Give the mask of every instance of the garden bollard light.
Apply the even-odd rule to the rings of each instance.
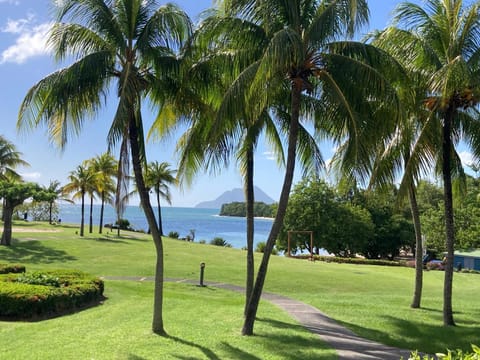
[[[200,286],[205,286],[203,281],[204,279],[204,274],[205,264],[203,261],[200,265]]]

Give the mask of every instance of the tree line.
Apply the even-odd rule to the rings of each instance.
[[[157,114],[149,132],[150,138],[162,138],[181,126],[188,128],[178,139],[178,180],[189,185],[198,171],[218,171],[234,159],[242,175],[246,194],[247,234],[247,269],[243,334],[251,336],[272,250],[281,232],[288,207],[295,170],[317,175],[326,168],[318,140],[329,139],[335,144],[336,152],[328,168],[342,180],[366,188],[383,188],[399,182],[397,197],[409,201],[415,232],[416,273],[412,308],[420,307],[422,284],[422,232],[416,187],[423,178],[434,175],[441,179],[444,217],[443,235],[446,252],[443,311],[444,325],[453,326],[452,292],[455,237],[453,190],[455,181],[467,182],[456,146],[462,140],[479,160],[480,148],[477,105],[480,101],[480,77],[479,1],[464,4],[462,0],[428,0],[424,7],[408,2],[401,3],[395,10],[391,26],[371,33],[365,42],[351,41],[370,16],[366,0],[275,1],[239,0],[219,1],[196,26],[178,6],[141,0],[99,1],[68,0],[58,3],[49,42],[56,60],[75,59],[72,64],[45,77],[28,91],[21,105],[17,125],[21,130],[45,126],[53,143],[64,148],[69,137],[79,133],[84,122],[106,104],[105,96],[115,81],[117,98],[116,109],[106,141],[109,150],[117,145],[120,153],[117,172],[117,200],[127,195],[126,183],[132,166],[137,190],[152,236],[157,257],[152,330],[158,334],[165,334],[162,315],[163,283],[163,243],[151,204],[143,170],[147,167],[142,105],[147,98]],[[267,139],[279,164],[286,168],[274,221],[255,277],[253,256],[254,198],[253,194],[255,150],[263,138]],[[362,211],[353,206],[347,210],[362,218]]]
[[[246,217],[247,211],[247,204],[244,202],[231,202],[233,203],[222,204],[219,215],[222,216],[227,216]],[[265,217],[272,218],[275,216],[276,204],[267,204],[263,202],[254,202],[253,213],[254,217]]]

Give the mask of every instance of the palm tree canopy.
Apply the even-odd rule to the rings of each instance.
[[[156,194],[160,196],[165,199],[169,203],[171,203],[171,196],[169,188],[170,185],[176,185],[177,181],[175,177],[176,170],[172,170],[169,163],[163,162],[154,161],[149,163],[145,171],[145,183],[148,188],[153,188]]]
[[[18,166],[30,166],[27,162],[21,159],[22,153],[18,152],[14,144],[9,141],[4,137],[0,134],[0,180],[6,180],[10,179],[15,180],[19,180],[21,176],[13,170]]]

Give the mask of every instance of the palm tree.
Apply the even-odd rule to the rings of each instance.
[[[333,140],[338,141],[348,136],[351,140],[351,152],[359,153],[363,151],[361,143],[355,141],[358,132],[369,126],[374,139],[382,128],[381,123],[373,125],[359,116],[387,99],[390,94],[381,75],[374,70],[373,63],[376,58],[376,50],[368,45],[351,42],[332,43],[342,35],[353,35],[358,26],[367,22],[368,12],[366,1],[291,1],[285,2],[245,0],[231,0],[225,2],[226,13],[236,14],[253,22],[268,21],[268,29],[271,33],[269,42],[259,59],[253,80],[249,85],[248,98],[247,103],[252,104],[248,111],[256,115],[262,110],[271,106],[276,96],[275,88],[284,87],[289,89],[290,106],[286,112],[289,116],[288,129],[288,141],[285,176],[277,211],[258,272],[253,291],[249,301],[242,331],[243,335],[251,335],[268,265],[270,255],[283,222],[293,178],[301,118],[301,106],[310,107],[315,114],[315,126],[334,136]],[[368,65],[360,60],[366,53],[372,62]]]
[[[118,103],[107,140],[109,146],[120,144],[119,173],[124,176],[130,174],[126,166],[130,155],[142,207],[151,230],[157,256],[154,307],[152,330],[158,334],[165,334],[162,312],[163,296],[163,246],[142,174],[142,168],[146,163],[141,105],[143,100],[159,84],[158,79],[163,76],[174,73],[177,68],[176,52],[182,48],[184,41],[191,34],[191,23],[187,15],[173,4],[158,6],[155,0],[67,0],[59,3],[57,10],[57,20],[50,35],[49,42],[59,60],[72,56],[77,60],[73,64],[42,79],[29,90],[20,108],[18,124],[19,128],[32,128],[45,123],[53,140],[60,146],[65,146],[68,136],[79,132],[87,116],[97,113],[113,81],[117,81],[116,92]],[[118,189],[125,190],[122,177],[117,184]],[[165,88],[159,92],[169,90]]]
[[[84,236],[85,210],[85,196],[89,191],[92,187],[92,183],[96,181],[94,173],[83,164],[78,166],[74,171],[71,171],[68,177],[69,182],[64,186],[63,191],[66,193],[73,194],[73,199],[81,199],[81,215],[80,232],[80,236]]]
[[[480,35],[477,30],[480,19],[480,3],[476,2],[466,7],[462,0],[427,0],[424,7],[408,2],[400,4],[395,11],[395,27],[400,35],[392,45],[396,52],[402,52],[406,63],[426,78],[427,90],[424,95],[423,104],[430,114],[428,121],[433,123],[432,127],[437,127],[437,133],[442,142],[440,147],[439,156],[444,189],[444,195],[446,239],[445,243],[447,252],[445,269],[444,290],[443,321],[446,326],[455,325],[453,317],[452,300],[455,236],[454,229],[452,187],[452,175],[463,172],[458,166],[459,160],[454,147],[461,139],[470,145],[476,158],[480,157],[479,126],[476,120],[478,116],[476,106],[480,99]]]
[[[174,174],[177,171],[170,169],[170,165],[166,162],[159,163],[157,160],[149,163],[145,171],[145,184],[147,188],[153,189],[156,195],[158,214],[158,228],[161,235],[164,235],[163,231],[160,200],[161,197],[171,204],[171,196],[169,188],[169,185],[176,185],[177,181]]]
[[[98,175],[98,181],[96,185],[96,190],[100,196],[101,202],[100,216],[99,229],[99,233],[102,234],[105,201],[109,201],[110,202],[115,191],[115,184],[113,179],[117,174],[117,160],[109,153],[103,153],[105,154],[97,155],[95,158],[91,159],[91,165],[93,169]]]
[[[4,136],[0,135],[0,180],[4,181],[11,180],[21,180],[21,176],[14,170],[17,166],[30,166],[27,162],[21,159],[22,153],[18,152],[14,144],[7,140]],[[5,199],[3,199],[3,207],[1,208],[5,208]],[[2,220],[4,220],[4,214],[2,211]]]
[[[4,136],[0,135],[0,180],[20,180],[21,177],[14,169],[19,166],[30,166],[27,162],[21,159],[22,153],[18,152],[14,144],[7,140]]]
[[[49,224],[52,224],[52,215],[53,207],[55,203],[55,201],[59,200],[68,202],[73,203],[73,201],[64,197],[64,189],[61,185],[59,181],[55,180],[50,180],[50,182],[48,186],[43,188],[46,194],[47,194],[49,207]]]

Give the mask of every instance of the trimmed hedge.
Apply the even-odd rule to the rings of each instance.
[[[333,256],[326,256],[314,255],[313,258],[316,261],[321,261],[337,263],[358,264],[368,265],[391,266],[406,266],[406,261],[377,260],[358,258],[339,257]],[[310,255],[300,255],[296,256],[292,256],[292,258],[303,259],[310,259]]]
[[[0,274],[17,273],[23,273],[27,270],[25,270],[25,266],[17,264],[0,264]]]
[[[71,312],[100,302],[103,298],[104,284],[101,279],[79,271],[71,270],[55,270],[41,272],[27,273],[19,275],[12,274],[0,275],[0,315],[3,319],[24,320],[33,320],[52,317]]]

